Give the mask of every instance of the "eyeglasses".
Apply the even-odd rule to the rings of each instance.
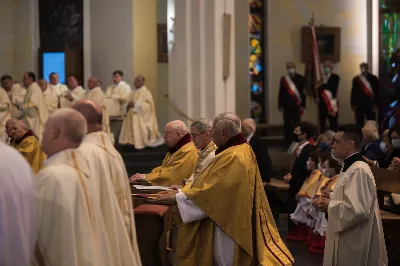
[[[203,133],[196,134],[194,133],[190,133],[191,138],[194,139],[198,136],[199,136],[206,133],[207,132],[203,132]]]

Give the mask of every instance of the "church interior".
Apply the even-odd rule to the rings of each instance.
[[[400,265],[400,241],[396,236],[400,221],[400,98],[400,0],[198,0],[194,1],[182,0],[2,0],[0,11],[0,77],[0,143],[5,142],[22,153],[39,177],[52,154],[46,152],[51,145],[44,144],[50,137],[49,128],[64,108],[78,110],[87,121],[87,137],[93,128],[89,119],[97,119],[101,131],[110,137],[113,158],[122,158],[124,176],[129,189],[138,249],[139,262],[128,264],[121,262],[108,265],[202,265],[195,251],[206,241],[205,224],[195,224],[184,243],[189,245],[185,264],[178,240],[186,237],[180,232],[189,230],[182,211],[179,195],[198,203],[202,212],[215,226],[211,231],[216,235],[221,231],[236,246],[232,261],[219,254],[220,262],[215,257],[219,244],[214,235],[214,265],[297,265],[301,266],[342,265],[327,260],[332,214],[317,207],[329,182],[322,186],[322,177],[335,167],[318,168],[326,162],[336,162],[340,180],[347,158],[336,159],[333,152],[339,144],[337,137],[345,125],[357,125],[362,138],[359,151],[374,180],[373,197],[385,249],[378,265]],[[279,240],[264,259],[256,259],[257,252],[268,250],[253,246],[252,263],[236,254],[237,250],[247,251],[240,237],[242,233],[230,233],[232,228],[210,210],[202,197],[213,194],[212,189],[200,195],[192,194],[202,177],[213,172],[208,167],[198,170],[209,146],[199,148],[200,141],[214,135],[215,156],[210,165],[227,152],[225,145],[236,147],[232,140],[218,145],[215,137],[218,114],[235,114],[226,120],[240,119],[239,126],[256,159],[245,157],[255,168],[250,190],[256,204],[249,209],[270,209],[261,224],[253,221],[265,235],[263,222],[275,226]],[[159,180],[174,171],[173,178],[177,178],[179,165],[188,164],[189,159],[174,159],[185,136],[196,151],[197,164],[194,160],[190,174],[174,183]],[[313,174],[309,165],[312,160],[321,175],[312,188],[305,192]],[[294,182],[298,167],[308,172],[294,193]],[[34,138],[35,154],[20,145],[28,138]],[[296,215],[303,201],[309,208],[302,214],[306,220],[297,221]],[[169,146],[169,133],[177,131],[186,133]],[[241,189],[231,188],[232,193],[232,202],[237,203]],[[318,219],[327,221],[322,235],[316,228]],[[12,91],[17,84],[23,93],[19,101]],[[204,187],[226,185],[204,179]],[[262,200],[257,200],[258,180],[262,181]],[[85,113],[92,103],[94,118]],[[308,145],[312,146],[304,159],[300,158]],[[169,190],[176,190],[172,200],[166,196]],[[333,185],[328,198],[338,190]],[[368,253],[367,261],[372,261],[375,256]],[[41,89],[37,97],[33,85]],[[166,173],[172,160],[178,160]],[[252,232],[258,236],[258,229],[253,226]],[[195,128],[199,123],[208,129]],[[274,242],[273,227],[269,233]],[[63,264],[56,265],[85,265],[77,263]],[[258,142],[253,146],[250,142],[256,138]],[[360,262],[347,265],[368,265]],[[285,263],[281,256],[286,256],[289,262]],[[267,262],[272,253],[276,258]],[[310,213],[313,207],[319,215]],[[41,113],[43,103],[46,115]],[[210,125],[201,119],[211,120]]]

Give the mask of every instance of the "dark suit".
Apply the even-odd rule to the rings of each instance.
[[[261,177],[263,182],[269,182],[271,178],[272,170],[272,166],[271,159],[269,155],[268,148],[265,141],[264,141],[260,138],[259,137],[254,135],[250,140],[249,144],[253,150],[254,153],[256,157],[257,162]]]
[[[283,110],[284,128],[285,139],[289,144],[292,140],[293,131],[295,126],[300,120],[300,108],[295,98],[290,94],[288,90],[285,86],[283,80],[284,77],[282,77],[280,83],[278,100],[278,104],[279,108]],[[306,107],[306,97],[304,91],[305,80],[303,76],[295,72],[295,75],[291,78],[297,89],[301,97],[301,107],[304,108]]]
[[[336,99],[337,98],[338,88],[340,80],[339,76],[333,73],[332,73],[329,78],[326,84],[324,84],[320,86],[318,91],[319,95],[318,94],[319,100],[319,132],[322,133],[325,131],[326,120],[329,119],[330,129],[334,131],[337,131],[338,127],[338,114],[337,112],[336,116],[331,116],[329,113],[328,107],[322,97],[322,92],[323,90],[327,90],[331,92],[332,96]]]
[[[369,73],[365,76],[370,84],[373,91],[373,99],[365,92],[358,76],[354,77],[352,82],[351,101],[351,105],[354,109],[355,113],[356,123],[358,126],[363,127],[365,119],[370,120],[376,120],[376,114],[373,109],[374,107],[378,105],[379,101],[379,82],[377,77]]]
[[[377,160],[381,159],[385,157],[385,153],[382,152],[380,148],[380,144],[381,142],[380,140],[376,140],[376,141],[371,142],[363,146],[361,150],[361,154],[367,158],[371,160]]]
[[[289,214],[293,213],[295,211],[297,203],[296,198],[295,198],[304,182],[311,172],[307,168],[307,161],[311,152],[315,149],[313,145],[308,144],[304,146],[294,163],[291,174],[292,176],[289,183],[287,210]],[[295,226],[295,225],[289,218],[288,228],[290,233]]]

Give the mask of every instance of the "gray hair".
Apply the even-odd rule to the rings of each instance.
[[[231,112],[225,112],[216,116],[213,124],[214,128],[218,128],[225,129],[227,132],[229,137],[232,137],[237,135],[242,132],[241,127],[241,122],[240,118],[233,113]]]
[[[365,122],[364,127],[365,132],[363,132],[363,134],[370,138],[373,142],[374,141],[379,139],[379,127],[377,122],[373,120],[369,120]]]
[[[203,118],[201,118],[199,119],[194,121],[190,126],[191,127],[196,127],[200,133],[202,133],[210,131],[213,129],[213,122],[211,120]]]
[[[82,114],[75,110],[71,108],[62,108],[64,109],[59,109],[54,112],[50,117],[50,119],[55,121],[60,129],[65,138],[70,142],[75,144],[80,145],[86,135],[87,131],[87,123],[85,118]]]

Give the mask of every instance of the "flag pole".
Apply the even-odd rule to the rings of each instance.
[[[320,66],[319,50],[317,44],[315,29],[315,23],[314,12],[312,12],[312,15],[310,19],[308,24],[310,25],[312,42],[312,64],[314,83],[313,81],[315,98],[317,113],[317,132],[318,136],[323,132],[320,132],[320,124],[319,95],[319,86],[321,85]]]

